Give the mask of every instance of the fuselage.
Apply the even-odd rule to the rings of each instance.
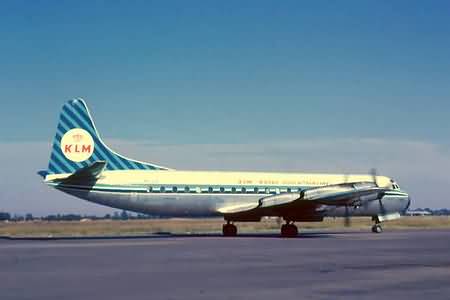
[[[276,194],[298,192],[313,187],[317,187],[343,183],[372,181],[373,177],[368,175],[290,173],[240,172],[205,171],[147,170],[125,170],[121,171],[104,171],[99,179],[89,184],[61,184],[54,181],[66,177],[71,174],[47,175],[46,182],[60,190],[86,200],[111,207],[162,216],[186,217],[218,216],[221,208],[235,205],[252,204],[257,203],[262,198]],[[389,189],[383,198],[383,213],[402,212],[409,206],[409,198],[391,178],[377,175],[376,179],[379,186]],[[362,216],[374,216],[380,213],[380,205],[378,201],[368,203],[364,206],[346,208],[331,206],[323,206],[320,211],[321,216],[342,216],[346,214]]]

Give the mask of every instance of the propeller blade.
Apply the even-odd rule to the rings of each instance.
[[[348,205],[346,205],[345,208],[345,216],[344,223],[345,227],[349,227],[351,226],[351,222],[349,210]]]
[[[374,168],[373,167],[370,171],[370,173],[372,176],[372,180],[374,184],[378,187],[379,187],[377,180],[377,170]]]
[[[381,198],[378,199],[378,200],[381,214],[384,215],[386,214],[386,212],[383,204],[381,200]]]

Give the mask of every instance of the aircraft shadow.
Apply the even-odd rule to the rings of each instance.
[[[68,240],[131,240],[154,239],[201,238],[212,238],[235,239],[255,238],[282,239],[296,239],[327,238],[335,238],[339,235],[346,234],[368,234],[367,232],[355,231],[324,231],[322,232],[319,231],[315,232],[303,232],[294,238],[285,238],[276,233],[242,233],[235,237],[224,237],[219,233],[207,233],[203,234],[187,233],[178,234],[180,233],[158,232],[150,234],[138,235],[127,235],[105,236],[55,236],[33,237],[0,236],[0,240],[25,241],[45,241]]]

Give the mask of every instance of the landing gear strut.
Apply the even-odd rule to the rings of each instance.
[[[281,230],[281,236],[284,237],[296,237],[298,234],[298,229],[293,223],[289,223],[289,222],[287,223],[282,225]]]
[[[223,236],[236,236],[237,234],[237,227],[229,221],[227,221],[227,224],[224,224],[222,230],[223,228]]]
[[[381,223],[378,219],[378,218],[377,219],[376,217],[372,219],[376,222],[375,223],[372,227],[372,229],[371,227],[373,233],[382,233],[383,229],[381,225]]]
[[[374,224],[372,227],[372,232],[375,233],[382,233],[383,230],[381,225],[379,224]]]

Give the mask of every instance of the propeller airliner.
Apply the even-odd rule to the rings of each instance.
[[[266,216],[283,218],[285,222],[281,227],[281,234],[284,238],[297,236],[298,232],[295,222],[320,222],[326,217],[345,217],[347,221],[352,216],[370,216],[374,222],[371,230],[376,233],[382,232],[381,222],[400,218],[410,205],[410,196],[392,179],[385,176],[379,176],[374,172],[364,175],[255,172],[196,171],[177,170],[147,162],[143,162],[127,158],[113,151],[101,140],[85,101],[81,99],[73,99],[63,105],[52,146],[48,169],[37,172],[44,178],[44,183],[70,195],[106,206],[142,213],[170,217],[192,217],[223,216],[225,223],[222,228],[224,236],[237,236],[236,222],[257,222]]]

